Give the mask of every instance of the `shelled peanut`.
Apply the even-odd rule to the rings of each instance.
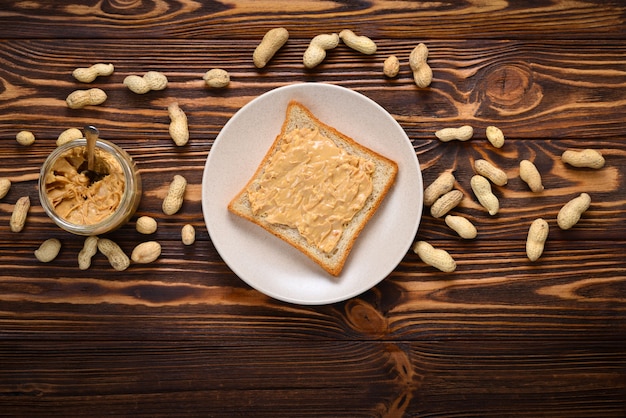
[[[427,62],[429,52],[427,46],[423,43],[419,43],[411,52],[409,58],[409,65],[413,73],[414,82],[418,87],[423,88],[427,87],[432,83],[433,73],[431,68]]]
[[[419,241],[414,245],[413,250],[423,262],[444,272],[453,272],[456,268],[456,263],[452,256],[446,251],[442,249],[438,249],[434,247],[426,241]]]
[[[443,128],[435,132],[435,136],[442,142],[448,142],[454,140],[462,141],[466,141],[472,138],[474,133],[473,127],[469,125],[465,125],[458,127],[449,127]]]
[[[528,185],[532,192],[538,193],[544,190],[541,176],[537,168],[531,161],[527,160],[522,160],[520,163],[520,178]]]
[[[11,182],[9,178],[2,177],[1,179],[0,177],[0,199],[4,198],[8,193],[11,187]]]
[[[72,109],[81,109],[87,106],[92,106],[99,105],[105,102],[107,98],[106,93],[102,89],[96,88],[92,88],[85,90],[77,90],[69,94],[66,99],[67,106]]]
[[[179,211],[183,203],[183,200],[185,191],[187,184],[186,178],[180,175],[175,175],[172,181],[169,186],[168,192],[162,203],[162,208],[163,212],[167,215],[172,215]]]
[[[177,102],[173,102],[168,107],[168,113],[170,118],[169,131],[170,136],[177,146],[182,146],[186,145],[189,139],[189,133],[187,116],[179,106]]]
[[[484,177],[480,175],[474,175],[471,179],[470,183],[471,187],[479,202],[487,210],[490,215],[496,215],[499,210],[499,201],[497,197],[493,194],[489,181]]]
[[[70,128],[65,130],[58,136],[58,137],[56,141],[56,146],[60,146],[73,140],[83,138],[84,136],[82,132],[77,128]]]
[[[432,206],[438,198],[452,190],[454,186],[455,180],[454,174],[450,171],[446,171],[439,175],[436,180],[431,183],[424,191],[424,204],[427,206]]]
[[[157,231],[158,225],[157,221],[153,218],[149,216],[140,216],[136,221],[136,230],[141,234],[147,235],[155,233]]]
[[[383,73],[387,78],[393,78],[397,76],[399,72],[400,68],[400,63],[398,58],[394,55],[390,55],[390,56],[386,58],[383,64]]]
[[[183,244],[188,246],[193,244],[195,241],[195,231],[194,227],[190,224],[185,224],[181,230],[181,239]]]
[[[41,262],[46,263],[50,262],[56,258],[61,248],[61,242],[55,238],[51,238],[44,241],[34,253],[36,258]]]
[[[150,263],[154,261],[160,256],[161,252],[161,245],[156,241],[148,241],[139,244],[134,248],[132,252],[130,257],[133,262],[143,264]]]
[[[19,132],[16,135],[16,140],[19,144],[24,146],[28,146],[32,145],[35,141],[35,137],[33,133],[29,131],[24,130]]]
[[[110,264],[115,270],[120,271],[126,270],[130,264],[130,259],[124,252],[118,244],[111,240],[107,238],[98,238],[97,245],[98,249],[102,254],[106,256]]]
[[[431,215],[435,218],[439,218],[445,215],[450,211],[460,204],[464,197],[463,193],[459,190],[453,189],[442,196],[435,201],[431,207],[430,211]]]
[[[230,83],[230,74],[226,70],[218,68],[213,68],[215,69],[208,70],[203,76],[206,86],[213,88],[222,88],[227,87]]]
[[[445,223],[453,230],[462,238],[467,239],[474,239],[477,235],[477,230],[475,226],[466,218],[461,216],[451,215],[447,215],[445,218]]]
[[[354,50],[362,53],[366,55],[371,55],[375,53],[377,49],[376,43],[366,36],[360,35],[355,34],[352,30],[344,29],[339,34],[339,38],[349,47]]]
[[[561,157],[562,161],[574,167],[581,168],[586,168],[599,169],[603,167],[605,163],[605,159],[599,151],[592,149],[586,149],[582,150],[568,150],[564,151]]]
[[[30,200],[29,196],[24,196],[19,198],[15,204],[10,220],[10,228],[12,232],[21,232],[24,228],[28,212],[30,208]]]
[[[262,40],[253,53],[253,59],[254,65],[258,68],[264,68],[267,64],[274,56],[285,44],[289,38],[289,34],[288,30],[282,27],[270,29],[265,35]]]
[[[114,73],[114,65],[112,64],[97,63],[89,67],[83,68],[76,68],[72,74],[75,79],[80,82],[86,83],[90,83],[94,81],[98,76],[108,76]]]
[[[557,224],[561,229],[566,230],[571,228],[578,223],[583,213],[589,208],[591,201],[589,194],[585,193],[581,193],[579,196],[566,203],[559,211],[557,217]]]
[[[78,265],[80,270],[87,270],[91,265],[91,261],[93,256],[97,253],[98,247],[98,242],[99,238],[96,236],[88,236],[85,240],[82,248],[78,255]]]
[[[315,67],[321,63],[325,58],[327,54],[327,50],[333,49],[338,46],[339,40],[339,36],[336,32],[331,34],[321,34],[314,37],[305,51],[303,57],[303,63],[305,67],[310,69]]]
[[[474,162],[474,168],[477,174],[479,174],[486,178],[496,185],[503,186],[507,184],[508,180],[507,176],[505,172],[488,161],[483,159],[479,159]]]
[[[129,75],[124,79],[123,83],[128,89],[137,94],[145,94],[151,91],[157,91],[164,90],[168,84],[168,79],[164,73],[156,71],[148,71],[143,76],[133,75]]]
[[[549,225],[544,219],[538,218],[532,222],[529,228],[526,244],[526,253],[530,261],[536,261],[542,255],[549,231]]]
[[[488,126],[486,129],[486,137],[489,142],[496,148],[500,148],[504,145],[505,139],[504,135],[501,129],[495,126]]]

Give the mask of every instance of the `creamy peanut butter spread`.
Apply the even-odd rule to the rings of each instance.
[[[81,165],[86,161],[85,147],[77,147],[69,150],[60,156],[45,175],[45,192],[56,213],[62,218],[71,223],[81,225],[90,225],[97,224],[113,214],[119,206],[125,189],[125,177],[121,166],[114,156],[96,147],[95,162],[95,171],[107,174],[99,180],[91,182],[82,171]]]
[[[346,225],[362,208],[373,190],[372,177],[375,166],[373,162],[367,159],[352,155],[315,129],[302,128],[293,130],[285,134],[280,150],[271,156],[260,179],[248,188],[248,196],[253,213],[258,216],[264,216],[267,222],[295,227],[307,241],[326,253],[330,253],[336,246]]]

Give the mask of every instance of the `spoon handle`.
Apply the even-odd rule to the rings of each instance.
[[[87,168],[90,172],[94,170],[95,160],[95,146],[99,135],[99,131],[96,127],[89,125],[84,128],[86,140],[87,148]]]

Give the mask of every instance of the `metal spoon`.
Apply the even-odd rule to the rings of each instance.
[[[81,172],[92,182],[99,180],[103,177],[104,173],[99,173],[95,171],[95,147],[99,136],[99,132],[97,128],[93,126],[89,125],[84,128],[84,132],[86,140],[87,156],[87,169]]]

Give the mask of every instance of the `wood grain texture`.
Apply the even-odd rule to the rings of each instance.
[[[351,27],[367,27],[368,31],[380,38],[444,38],[514,38],[558,39],[621,38],[624,33],[624,20],[625,8],[622,2],[593,0],[572,2],[564,0],[481,1],[477,0],[431,2],[403,2],[384,0],[342,2],[342,1],[289,0],[269,1],[205,1],[183,0],[164,2],[156,0],[104,1],[89,0],[85,2],[60,2],[50,3],[34,1],[7,2],[1,16],[3,38],[46,38],[50,37],[95,38],[194,38],[220,39],[261,38],[269,26],[286,26],[298,37]]]
[[[43,1],[3,2],[0,12],[0,176],[12,179],[11,191],[0,201],[0,416],[119,416],[400,417],[623,417],[626,413],[626,142],[626,48],[623,1],[577,1],[343,2],[331,1]],[[248,102],[275,87],[302,82],[332,83],[350,88],[376,101],[398,121],[413,143],[426,186],[445,170],[453,170],[465,199],[453,212],[467,216],[479,229],[477,240],[464,241],[426,209],[416,236],[450,252],[458,263],[451,275],[427,266],[410,249],[395,270],[376,287],[348,301],[322,306],[298,306],[277,301],[250,288],[220,259],[203,222],[201,197],[203,168],[217,134],[233,114]],[[158,261],[116,273],[100,253],[89,270],[79,271],[76,260],[84,239],[61,231],[44,213],[36,195],[39,169],[63,129],[95,124],[104,136],[126,149],[136,161],[144,182],[141,205],[131,222],[110,235],[128,254],[137,243],[153,238],[163,245]],[[375,56],[363,56],[340,44],[315,70],[304,70],[301,57],[312,36],[345,28],[371,36],[379,46]],[[492,217],[479,205],[469,185],[475,159],[487,159],[508,173],[508,185],[494,188],[502,210]],[[264,70],[252,65],[252,52],[267,29],[285,25],[292,37]],[[427,42],[434,81],[428,89],[417,89],[408,68],[408,55],[417,42]],[[124,76],[162,70],[170,80],[167,90],[138,96],[122,85]],[[560,231],[555,217],[563,204],[583,191],[592,195],[592,205],[572,230]],[[525,242],[529,224],[538,216],[547,219],[551,231],[542,257],[532,264],[526,257]],[[167,105],[176,100],[188,115],[191,139],[185,147],[175,147],[168,134]],[[607,163],[601,170],[575,169],[560,162],[560,154],[569,149],[592,148],[602,151]],[[174,174],[183,174],[189,182],[182,210],[173,216],[163,216],[160,205]],[[71,91],[89,87],[103,88],[109,96],[104,105],[77,110],[68,110],[64,99]],[[85,86],[72,78],[72,70],[98,62],[114,63],[115,73]],[[533,194],[519,178],[519,160],[532,159],[542,174],[545,192]],[[24,230],[16,235],[7,228],[15,201],[26,194],[33,201]],[[465,124],[476,128],[472,141],[441,143],[433,134],[440,128]],[[226,68],[233,80],[227,90],[206,89],[201,76],[211,68]],[[32,252],[50,236],[64,244],[58,258],[47,264],[38,263]],[[143,214],[156,217],[159,231],[147,238],[134,231],[134,220]],[[393,53],[402,60],[400,76],[389,80],[382,75],[382,62]],[[500,126],[507,138],[503,149],[492,148],[484,136],[488,125]],[[197,240],[193,246],[183,246],[179,230],[189,222],[196,228]],[[36,134],[36,144],[24,148],[14,138],[23,128]]]

